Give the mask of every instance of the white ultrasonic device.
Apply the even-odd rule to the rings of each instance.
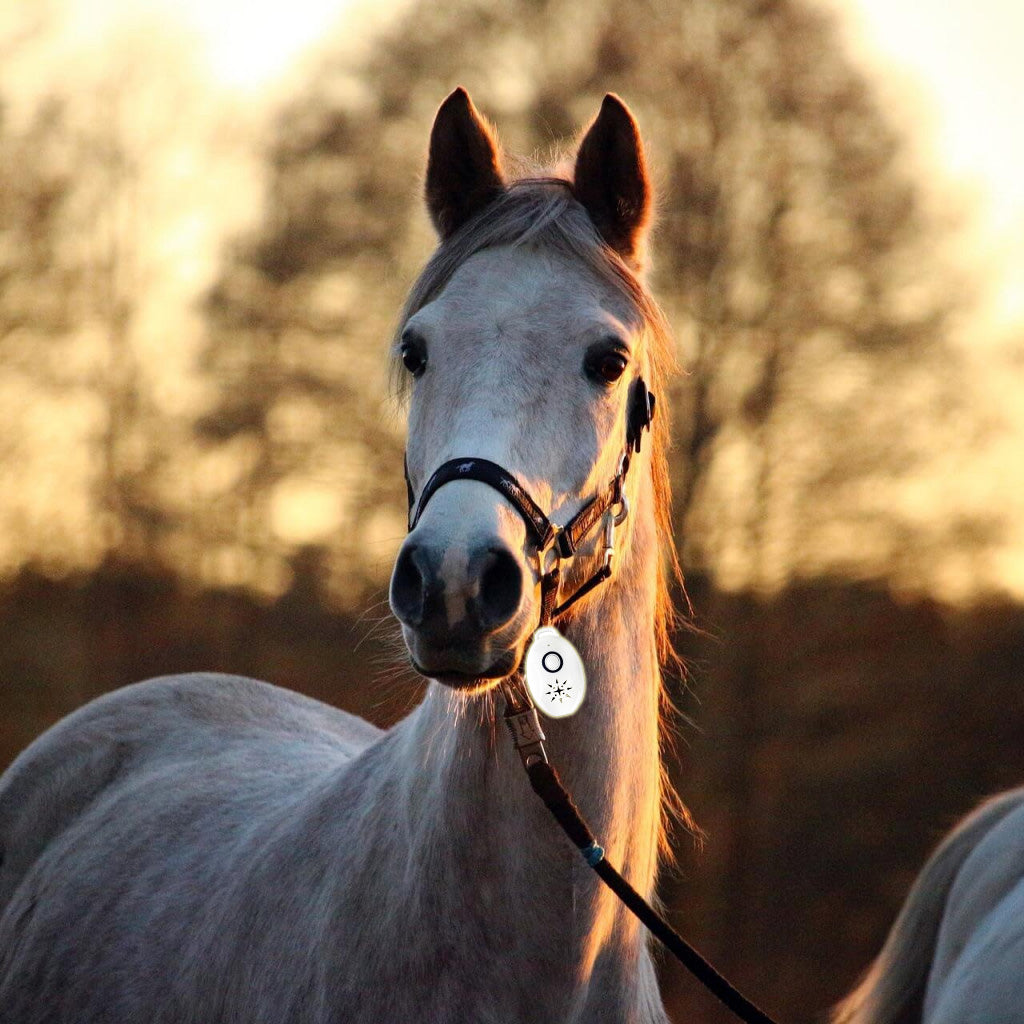
[[[570,717],[581,707],[586,691],[586,674],[582,659],[573,645],[554,627],[544,626],[536,629],[525,659],[525,681],[527,690],[539,710],[551,719]]]

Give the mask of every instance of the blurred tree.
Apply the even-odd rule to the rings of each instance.
[[[401,534],[401,441],[395,428],[384,420],[384,345],[396,307],[396,268],[407,234],[393,214],[406,208],[412,179],[391,172],[378,137],[367,131],[367,117],[328,107],[316,94],[291,107],[279,118],[276,136],[268,151],[267,214],[258,232],[233,244],[221,274],[205,301],[208,331],[199,366],[211,383],[212,403],[195,424],[196,437],[208,448],[233,453],[234,471],[225,475],[223,491],[202,526],[207,547],[242,548],[253,573],[273,577],[305,543],[329,541],[334,591],[353,601],[381,574],[374,561],[381,544]],[[311,485],[316,492],[342,497],[303,533],[302,510],[289,504],[289,493],[298,505]]]
[[[464,0],[453,5],[416,4],[360,60],[347,56],[327,64],[279,118],[269,155],[266,215],[256,235],[233,247],[209,303],[210,331],[203,364],[220,394],[198,429],[210,444],[250,443],[245,486],[234,493],[255,523],[252,544],[270,544],[272,491],[333,444],[353,450],[368,479],[396,480],[397,444],[358,439],[382,399],[377,362],[389,330],[380,312],[397,310],[403,289],[431,242],[417,199],[427,130],[435,104],[455,84],[463,82],[500,125],[512,151],[542,153],[592,114],[604,90],[619,90],[636,107],[653,152],[663,197],[655,256],[656,289],[676,321],[689,374],[673,398],[677,419],[677,511],[687,567],[711,572],[731,586],[779,587],[788,576],[831,568],[877,575],[896,557],[918,572],[946,537],[943,523],[924,519],[903,530],[898,483],[927,457],[956,443],[965,421],[952,415],[960,383],[945,324],[966,296],[940,258],[948,226],[931,213],[903,148],[862,76],[843,54],[831,17],[801,0],[692,0],[672,7],[651,3],[632,4],[628,20],[611,0],[486,3]],[[271,424],[289,395],[312,404],[304,438],[290,446]],[[398,487],[372,495],[400,502]]]
[[[27,354],[16,350],[11,337],[29,325],[49,336],[67,331],[67,310],[59,301],[67,295],[66,280],[55,258],[59,210],[70,189],[69,175],[57,141],[63,116],[62,105],[53,99],[40,107],[25,130],[18,133],[10,124],[6,109],[0,107],[0,278],[0,337],[7,360],[24,359]]]
[[[154,126],[138,117],[146,72],[136,58],[111,70],[87,97],[79,98],[79,121],[75,139],[78,173],[76,219],[69,232],[78,240],[83,286],[77,322],[95,333],[98,349],[92,386],[105,412],[95,445],[99,458],[95,500],[105,523],[105,550],[116,557],[144,562],[158,561],[158,541],[170,525],[171,513],[154,492],[153,481],[166,457],[167,428],[144,377],[136,319],[149,285],[143,255],[143,236],[153,228],[144,215],[145,205],[140,199]]]
[[[14,564],[35,560],[66,565],[107,557],[156,561],[161,541],[175,524],[175,512],[158,485],[174,441],[171,421],[154,399],[157,367],[140,352],[149,342],[138,322],[138,311],[146,302],[152,274],[143,253],[155,233],[149,188],[159,126],[154,93],[166,94],[167,82],[154,83],[150,76],[155,65],[145,46],[135,46],[122,60],[109,62],[98,77],[18,103],[17,116],[0,116],[0,387],[16,411],[6,432],[7,458],[0,467],[16,497],[4,508],[9,549],[2,556]],[[53,492],[61,494],[60,508],[52,508]],[[50,499],[50,510],[32,505]]]
[[[26,490],[25,471],[28,466],[38,467],[40,420],[64,403],[72,402],[81,382],[73,357],[74,299],[80,284],[79,268],[65,259],[65,228],[75,182],[65,103],[49,96],[25,117],[15,118],[9,104],[0,105],[0,391],[5,409],[5,426],[0,443],[0,480],[8,500],[0,505],[4,540],[0,561],[15,562],[38,553],[39,542],[48,532],[45,525],[34,523],[31,511],[19,500]]]

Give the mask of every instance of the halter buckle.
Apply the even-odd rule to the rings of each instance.
[[[616,523],[616,516],[610,511],[604,515],[603,553],[603,567],[607,570],[611,569],[612,564],[615,552],[614,547],[614,531]]]
[[[558,566],[563,556],[561,550],[560,539],[563,533],[562,528],[552,523],[550,538],[546,546],[538,550],[538,563],[540,574],[542,577]],[[548,564],[547,557],[550,553],[554,559]]]
[[[625,521],[629,514],[629,507],[628,500],[623,492],[619,498],[619,510],[613,514],[614,525],[619,526]]]
[[[629,468],[630,460],[630,450],[628,447],[620,456],[616,473],[612,483],[613,490],[612,499],[612,505],[621,504],[624,499],[624,493],[623,489],[625,478]]]

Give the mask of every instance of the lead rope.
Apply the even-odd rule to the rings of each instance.
[[[586,862],[641,922],[683,965],[687,970],[734,1014],[748,1024],[777,1024],[773,1019],[739,991],[704,957],[663,919],[606,859],[603,848],[597,841],[547,757],[544,745],[545,736],[541,728],[537,711],[517,676],[501,684],[506,703],[504,716],[534,792],[538,795],[569,839],[576,845]]]
[[[658,914],[609,861],[547,756],[538,713],[518,673],[501,684],[505,705],[504,717],[534,792],[538,795],[563,831],[597,875],[639,920],[705,988],[746,1024],[776,1024],[773,1018],[745,996],[663,918]],[[554,606],[559,587],[559,564],[541,577],[541,604],[539,626],[547,626],[578,600],[612,575],[613,529],[625,516],[627,508],[623,505],[620,519],[607,510],[608,523],[604,544],[604,565],[562,605]],[[622,484],[628,465],[627,460],[618,477],[617,497],[623,501]]]
[[[518,673],[500,684],[505,701],[504,718],[531,785],[568,838],[579,850],[586,862],[609,888],[686,969],[736,1016],[747,1024],[777,1024],[772,1018],[744,995],[656,912],[609,861],[548,758],[544,745],[545,738],[536,708]],[[611,558],[606,558],[607,575],[597,574],[564,605],[554,608],[554,596],[558,591],[558,564],[542,578],[540,626],[546,626],[578,598],[611,575]],[[606,543],[606,552],[611,550],[610,538]]]

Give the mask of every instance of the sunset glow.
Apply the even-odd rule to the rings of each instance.
[[[144,283],[134,311],[138,350],[154,379],[148,384],[165,415],[202,402],[192,369],[202,334],[199,300],[218,273],[226,246],[256,225],[263,214],[265,178],[259,147],[278,101],[301,92],[317,56],[358,46],[401,10],[405,0],[294,0],[284,5],[252,5],[240,0],[64,0],[1,68],[13,106],[25,108],[73,82],[74,116],[98,124],[104,115],[90,96],[116,94],[128,145],[141,152],[135,193],[124,197]],[[888,119],[914,150],[925,197],[962,221],[956,255],[981,297],[960,335],[977,365],[978,383],[1002,427],[975,454],[968,484],[955,489],[958,506],[980,514],[993,500],[1005,507],[1014,534],[1003,541],[1006,557],[989,569],[992,579],[1024,592],[1020,553],[1024,546],[1024,474],[1018,452],[1024,421],[1020,379],[988,356],[1013,352],[1024,324],[1024,139],[1017,126],[1016,98],[1024,93],[1024,67],[1018,63],[1015,43],[1024,37],[1024,7],[1010,0],[951,0],[926,12],[911,0],[817,0],[835,10],[854,61],[866,70]],[[291,544],[314,542],[337,533],[345,513],[329,486],[294,481],[273,493],[271,520],[276,537]],[[920,481],[912,501],[924,519],[947,500],[944,481]],[[85,536],[79,503],[65,500],[59,513],[68,520],[54,535],[55,558],[61,535]],[[943,590],[958,595],[988,584],[951,571]],[[35,507],[45,506],[48,477],[42,474],[25,493],[40,493],[32,511],[22,509],[20,522],[36,523]],[[0,562],[14,565],[19,557],[15,530],[7,550],[0,543]],[[88,460],[76,444],[63,453],[87,477]],[[840,391],[852,381],[837,372],[831,385]],[[24,444],[46,446],[26,426]]]
[[[175,14],[203,40],[206,60],[213,75],[222,84],[230,88],[255,89],[280,76],[296,58],[337,25],[349,5],[343,0],[307,0],[278,4],[254,4],[239,0],[221,0],[215,3],[204,0],[149,0],[171,15]]]
[[[856,52],[872,69],[883,97],[892,104],[896,123],[905,124],[928,161],[965,194],[977,217],[977,244],[990,292],[989,318],[996,330],[1005,330],[1024,321],[1024,133],[1020,128],[1020,96],[1024,94],[1024,67],[1020,60],[1020,46],[1024,36],[1024,6],[1015,0],[954,0],[926,6],[907,0],[829,0],[843,17]]]
[[[85,48],[102,44],[119,31],[142,23],[169,27],[194,40],[196,64],[224,88],[255,92],[283,75],[297,58],[323,38],[346,16],[353,0],[298,0],[285,4],[253,4],[238,0],[70,0],[61,21],[68,46]]]

